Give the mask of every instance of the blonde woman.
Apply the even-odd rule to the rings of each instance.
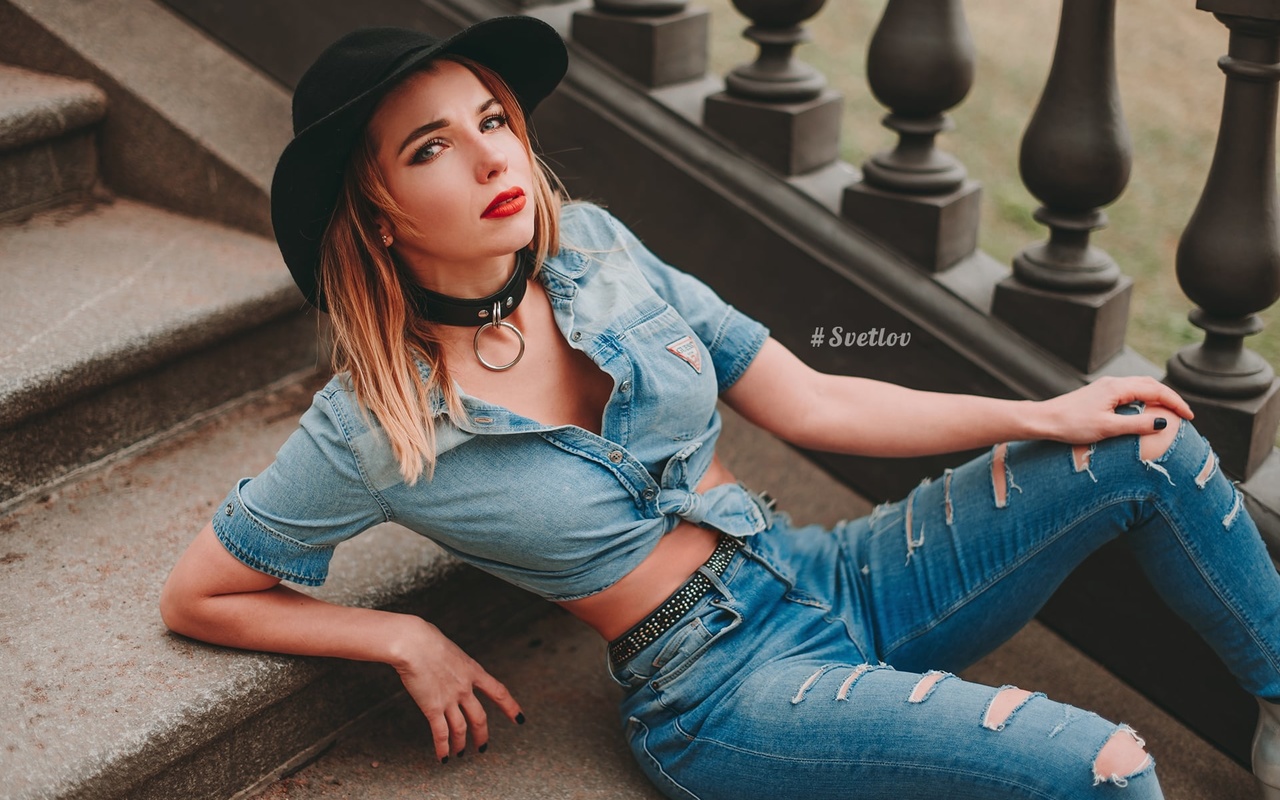
[[[1106,379],[1046,402],[1020,402],[913,391],[882,382],[815,373],[701,282],[663,263],[600,207],[562,203],[555,181],[531,151],[524,118],[556,85],[567,67],[565,47],[553,29],[527,17],[485,21],[444,40],[400,28],[358,30],[326,49],[300,82],[294,98],[294,139],[281,156],[273,186],[273,221],[283,256],[306,300],[328,312],[337,336],[338,370],[264,473],[238,483],[177,564],[163,589],[161,612],[172,630],[206,641],[248,649],[385,662],[394,666],[431,727],[438,759],[488,747],[486,696],[512,722],[524,722],[520,705],[499,682],[421,617],[322,603],[281,583],[321,584],[335,545],[378,523],[392,520],[423,534],[463,560],[563,606],[607,639],[612,677],[626,690],[620,707],[626,735],[642,769],[668,797],[1050,798],[1161,797],[1152,760],[1132,730],[1024,690],[973,685],[950,674],[997,646],[1027,621],[1075,564],[1112,537],[1126,538],[1168,602],[1214,646],[1245,688],[1260,698],[1280,699],[1280,582],[1249,517],[1180,396],[1152,379]],[[1003,444],[866,516],[826,530],[796,527],[765,498],[740,485],[715,455],[719,399],[771,433],[803,447],[869,455],[908,456]],[[1264,701],[1255,768],[1264,781],[1280,786],[1273,706]]]

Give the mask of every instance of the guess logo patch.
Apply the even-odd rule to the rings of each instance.
[[[687,363],[699,374],[701,374],[701,352],[692,337],[687,335],[665,346],[667,350]]]

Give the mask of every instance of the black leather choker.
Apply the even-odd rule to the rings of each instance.
[[[476,327],[473,343],[473,352],[484,367],[493,371],[503,371],[515,366],[521,359],[525,351],[525,340],[520,330],[503,319],[517,308],[525,295],[533,262],[527,251],[521,250],[516,253],[516,266],[507,284],[495,293],[483,298],[459,298],[437,293],[420,286],[413,286],[412,296],[420,312],[428,322],[464,327]],[[505,327],[515,334],[519,342],[519,350],[515,357],[507,364],[494,364],[484,359],[479,347],[481,337],[486,331]]]
[[[438,293],[416,285],[412,289],[419,311],[428,322],[464,327],[478,327],[492,322],[494,305],[498,304],[502,316],[509,316],[519,305],[525,294],[532,263],[527,251],[521,250],[516,253],[516,266],[508,282],[494,294],[480,298],[460,298]]]

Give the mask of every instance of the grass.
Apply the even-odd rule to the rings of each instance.
[[[1127,344],[1161,367],[1180,346],[1202,340],[1204,334],[1186,320],[1192,305],[1179,288],[1174,271],[1176,244],[1199,198],[1216,142],[1224,79],[1215,62],[1226,51],[1228,31],[1209,14],[1195,9],[1192,0],[1125,0],[1117,6],[1117,64],[1122,102],[1134,150],[1132,177],[1123,196],[1107,210],[1112,225],[1094,234],[1093,243],[1107,251],[1135,283]],[[1017,168],[1018,144],[1048,75],[1057,33],[1059,3],[1046,0],[966,3],[966,13],[978,54],[976,83],[965,101],[952,111],[957,129],[939,138],[940,146],[958,156],[984,188],[979,246],[1006,265],[1020,249],[1047,235],[1030,215],[1038,204],[1022,185]],[[865,79],[866,48],[884,6],[884,0],[831,0],[807,26],[814,41],[798,48],[798,55],[820,70],[845,99],[841,148],[843,159],[858,165],[874,152],[893,146],[894,136],[878,124],[885,111],[871,95]],[[747,22],[727,0],[698,0],[712,12],[711,69],[722,75],[737,64],[755,58],[756,47],[739,35]],[[1280,364],[1280,310],[1274,307],[1260,313],[1267,327],[1245,343],[1273,364]]]

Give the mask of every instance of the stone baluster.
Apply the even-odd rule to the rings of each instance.
[[[1022,140],[1019,164],[1024,185],[1043,204],[1035,213],[1035,219],[1050,228],[1049,240],[1028,246],[1013,259],[1013,275],[997,284],[991,313],[1082,372],[1091,373],[1123,350],[1132,284],[1106,252],[1090,244],[1090,232],[1105,226],[1108,219],[1101,208],[1116,200],[1127,184],[1132,160],[1130,141],[1122,114],[1115,67],[1115,0],[1063,0],[1055,53],[1046,85]]]
[[[703,77],[707,71],[708,51],[709,11],[700,8],[688,9],[686,0],[595,0],[592,8],[575,12],[572,18],[571,35],[574,40],[626,75],[650,89],[663,87]]]
[[[867,75],[873,95],[890,110],[882,123],[900,136],[894,149],[875,154],[862,165],[862,180],[846,188],[842,204],[842,215],[898,250],[923,269],[936,272],[953,265],[976,250],[981,187],[967,178],[965,168],[952,156],[936,148],[935,136],[953,126],[946,112],[965,98],[973,83],[975,55],[961,0],[888,0],[868,50]]]
[[[1182,290],[1196,305],[1188,318],[1206,333],[1203,342],[1182,349],[1167,361],[1166,381],[1186,398],[1196,413],[1195,426],[1214,443],[1223,470],[1239,479],[1248,479],[1272,451],[1280,414],[1280,385],[1270,365],[1243,344],[1245,337],[1259,332],[1264,325],[1257,315],[1280,298],[1280,222],[1275,177],[1277,94],[1280,81],[1280,5],[1262,0],[1199,0],[1196,7],[1213,13],[1230,30],[1228,54],[1217,63],[1227,77],[1216,149],[1203,193],[1178,245],[1175,270]]]
[[[753,22],[743,34],[761,48],[755,61],[735,67],[725,78],[726,90],[707,97],[704,108],[704,125],[731,141],[770,168],[789,176],[809,172],[835,162],[838,156],[842,96],[828,86],[824,77],[813,67],[794,57],[795,46],[808,40],[808,35],[801,23],[815,15],[824,5],[826,0],[732,0],[735,7]]]

